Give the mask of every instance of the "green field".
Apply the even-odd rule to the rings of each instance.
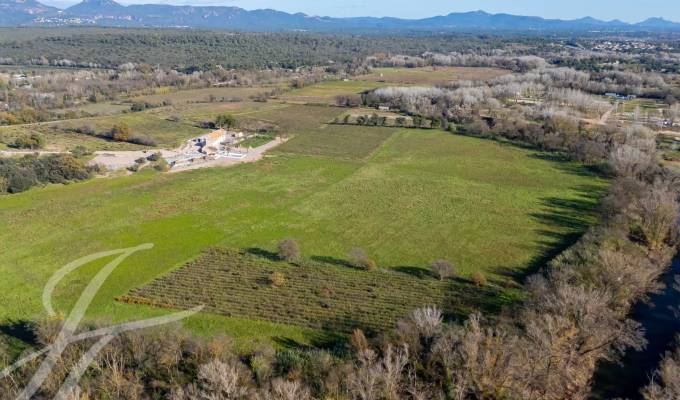
[[[167,175],[148,170],[133,175],[44,188],[0,198],[0,274],[0,315],[13,322],[42,316],[41,289],[54,270],[72,260],[99,251],[153,242],[154,249],[133,255],[113,273],[90,308],[89,317],[118,321],[162,314],[162,309],[118,303],[113,299],[145,284],[197,257],[205,247],[256,248],[271,252],[282,237],[297,237],[305,258],[345,259],[348,249],[361,246],[383,268],[419,275],[434,258],[450,259],[464,278],[479,270],[499,285],[533,268],[592,222],[590,214],[604,183],[577,165],[549,159],[541,153],[438,131],[405,130],[346,126],[318,127],[340,111],[329,107],[285,106],[247,116],[271,120],[296,136],[263,161],[225,169],[210,169]],[[318,330],[207,314],[187,320],[187,326],[199,333],[227,332],[243,346],[251,346],[260,341],[311,343],[324,337]],[[67,311],[101,262],[71,275],[55,292],[59,308]]]
[[[304,154],[309,155],[339,158],[358,159],[364,159],[370,155],[386,140],[393,134],[394,128],[329,125],[325,125],[310,134],[301,134],[294,140],[287,142],[279,147],[276,151],[286,153]]]
[[[337,96],[344,95],[346,96],[359,94],[366,91],[388,85],[383,83],[359,80],[349,80],[347,81],[327,81],[290,91],[281,97],[282,100],[294,103],[302,103],[335,104]]]
[[[262,103],[244,102],[211,103],[174,105],[139,112],[26,125],[8,126],[0,126],[0,148],[6,147],[20,136],[38,132],[45,136],[48,150],[70,150],[80,144],[92,150],[139,150],[145,147],[139,145],[112,141],[73,132],[73,129],[88,126],[92,128],[98,133],[109,131],[115,124],[124,123],[128,125],[134,134],[145,136],[154,140],[157,147],[170,149],[181,145],[183,141],[203,134],[207,131],[195,126],[202,121],[214,121],[217,116],[225,113],[233,115],[237,121],[237,128],[247,130],[256,131],[263,127],[270,127],[278,132],[290,135],[313,130],[330,121],[342,112],[340,108],[286,104],[276,102]]]

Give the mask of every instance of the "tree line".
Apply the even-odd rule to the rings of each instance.
[[[0,158],[0,195],[6,193],[17,193],[25,191],[33,187],[50,183],[61,184],[88,179],[100,171],[99,166],[87,166],[83,159],[70,154],[51,154],[46,156],[30,155],[19,157]]]

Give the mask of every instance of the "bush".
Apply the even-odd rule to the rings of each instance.
[[[215,125],[221,128],[226,128],[227,130],[234,126],[236,122],[235,118],[232,115],[228,114],[222,114],[217,117],[215,121]]]
[[[126,123],[120,123],[113,126],[110,133],[113,140],[118,141],[127,142],[132,139],[132,132],[130,128]]]
[[[0,188],[3,192],[18,193],[40,184],[51,183],[66,183],[70,181],[88,179],[92,173],[96,171],[96,167],[89,167],[81,160],[69,154],[60,154],[41,157],[31,155],[19,158],[0,159],[0,178],[3,182]]]
[[[348,258],[349,262],[352,267],[368,270],[372,270],[377,268],[376,264],[373,260],[369,258],[364,250],[360,248],[355,248],[349,251]]]
[[[161,159],[162,157],[162,153],[160,152],[156,152],[146,157],[147,160],[151,162],[155,162]]]
[[[77,158],[81,158],[92,154],[92,152],[85,147],[81,145],[77,146],[71,150],[71,154],[75,157]]]
[[[157,142],[153,139],[147,136],[141,135],[134,135],[127,141],[130,143],[146,146],[152,147],[157,145]]]
[[[297,262],[300,258],[300,253],[299,246],[296,240],[291,238],[287,238],[280,241],[278,245],[278,257],[282,260],[290,262]]]
[[[84,126],[77,128],[74,129],[75,132],[92,136],[94,136],[97,134],[96,133],[93,127],[89,125],[84,125]]]
[[[484,286],[487,284],[487,280],[485,276],[480,272],[476,272],[472,274],[471,279],[471,280],[475,285],[480,286]]]
[[[286,280],[285,279],[285,275],[284,277],[283,273],[277,271],[272,273],[269,278],[269,281],[273,287],[280,287],[284,285]]]
[[[30,149],[34,150],[43,148],[45,144],[45,139],[40,135],[36,133],[33,133],[28,136],[22,136],[16,139],[13,145],[15,148],[22,149]]]
[[[430,266],[431,270],[435,276],[442,280],[452,277],[455,273],[453,265],[449,262],[445,260],[435,260]]]
[[[154,167],[157,171],[166,172],[170,170],[170,167],[166,160],[164,158],[160,158],[155,164]]]

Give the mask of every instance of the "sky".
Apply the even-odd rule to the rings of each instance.
[[[119,0],[120,4],[143,3],[155,3],[185,5],[217,5],[236,6],[248,9],[270,8],[288,12],[303,12],[307,14],[338,17],[365,16],[388,16],[414,19],[446,14],[454,12],[482,10],[493,13],[506,13],[564,19],[573,19],[589,16],[605,20],[618,19],[628,22],[638,22],[651,17],[661,17],[680,22],[680,0],[419,0],[235,0]],[[43,3],[63,8],[78,2],[80,0],[44,0]]]

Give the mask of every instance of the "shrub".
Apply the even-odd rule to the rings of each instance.
[[[77,128],[74,129],[76,133],[86,134],[87,135],[94,136],[97,134],[96,133],[93,127],[89,125],[84,125],[84,126]]]
[[[297,262],[300,258],[300,253],[299,246],[296,240],[291,238],[287,238],[280,241],[278,245],[278,257],[282,260],[290,262]]]
[[[95,170],[95,168],[86,166],[83,161],[69,154],[61,154],[38,157],[33,155],[20,158],[16,158],[0,159],[0,177],[3,183],[1,188],[3,192],[16,193],[24,191],[35,185],[47,183],[65,183],[74,180],[81,180],[88,179]]]
[[[81,145],[79,145],[77,146],[71,150],[71,154],[75,157],[77,158],[81,158],[89,155],[93,153],[85,147]]]
[[[113,126],[111,130],[111,138],[116,141],[120,141],[125,142],[129,141],[132,137],[132,132],[130,128],[126,123],[120,123]]]
[[[215,121],[215,125],[220,127],[223,128],[229,129],[233,126],[235,125],[236,121],[235,119],[232,115],[228,114],[222,114],[217,117]]]
[[[269,281],[273,287],[280,287],[284,285],[286,280],[285,281],[285,277],[283,273],[277,271],[272,273],[269,278]]]
[[[487,284],[487,280],[485,276],[480,272],[476,272],[471,275],[471,280],[475,285],[479,286],[483,286]]]
[[[155,163],[154,168],[158,171],[165,172],[169,171],[170,167],[166,160],[164,158],[161,158]]]
[[[162,159],[162,153],[160,152],[155,152],[147,157],[146,159],[151,162],[155,162],[161,159]]]
[[[449,262],[445,260],[436,260],[429,266],[434,275],[440,279],[440,280],[444,280],[453,276],[455,272],[453,265]]]
[[[373,260],[369,258],[364,250],[360,248],[355,248],[349,251],[348,258],[349,262],[353,267],[368,270],[372,270],[378,267]]]
[[[147,136],[141,135],[134,135],[127,141],[134,144],[137,144],[151,147],[157,145],[157,142],[153,139]]]
[[[44,147],[45,143],[45,139],[40,135],[36,133],[33,133],[28,136],[22,136],[16,139],[14,143],[14,147],[21,149],[40,149]]]

